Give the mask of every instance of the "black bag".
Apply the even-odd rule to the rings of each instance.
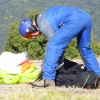
[[[97,88],[99,83],[99,76],[93,72],[92,71],[88,71],[86,68],[82,68],[83,66],[83,64],[79,64],[75,62],[65,59],[64,60],[64,65],[58,70],[57,71],[55,82],[56,82],[56,86],[60,86],[60,87],[62,86],[67,87],[71,86],[69,87],[78,87],[90,89]]]

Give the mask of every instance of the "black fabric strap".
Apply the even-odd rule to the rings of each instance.
[[[37,18],[39,14],[38,13],[35,17],[35,22],[37,27],[38,27],[37,20]]]

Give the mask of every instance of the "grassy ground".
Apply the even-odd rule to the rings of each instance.
[[[31,85],[27,84],[7,85],[2,85],[1,83],[0,90],[0,100],[100,100],[100,95],[99,97],[100,91],[100,89],[90,90],[78,88],[67,88],[61,87],[63,88],[58,87],[52,88],[53,87],[49,88],[32,88]]]
[[[90,90],[79,88],[69,88],[71,87],[67,88],[56,87],[54,88],[31,88],[33,87],[29,84],[20,84],[8,85],[0,84],[0,100],[100,100],[100,89],[98,88],[99,89],[94,89]],[[41,62],[42,61],[38,62],[40,61],[32,61],[38,66],[40,66]],[[81,63],[83,61],[77,60],[74,61]]]

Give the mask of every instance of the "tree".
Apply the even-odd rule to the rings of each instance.
[[[46,37],[45,39],[44,35],[41,35],[29,41],[24,40],[19,33],[18,29],[19,27],[18,28],[19,24],[19,21],[18,20],[14,21],[14,22],[10,24],[10,26],[7,39],[6,42],[5,51],[11,52],[14,53],[19,53],[25,51],[29,52],[28,53],[28,56],[30,60],[37,60],[35,59],[39,60],[44,58],[45,51],[45,47],[47,42]],[[77,48],[77,43],[75,42],[77,42],[75,38],[67,47],[65,53],[65,57],[68,58],[72,59],[76,58],[80,58],[80,54]],[[97,56],[98,55],[100,54],[100,43],[98,42],[94,42],[95,36],[93,36],[91,47],[93,48],[93,50]],[[32,9],[30,10],[29,11],[27,15],[26,13],[26,17],[33,19],[35,18],[35,15],[39,13],[38,10]]]
[[[43,35],[39,36],[36,38],[29,41],[24,40],[19,33],[18,29],[19,23],[18,21],[14,21],[14,22],[10,24],[10,28],[8,34],[8,36],[6,42],[5,51],[11,52],[14,53],[19,53],[25,51],[29,52],[28,53],[29,60],[30,59],[43,59],[45,51],[45,45],[47,41]],[[28,13],[27,15],[26,13],[26,17],[33,19],[35,18],[35,15],[39,13],[37,10],[31,9]]]
[[[80,55],[77,45],[76,37],[72,42],[71,40],[71,44],[70,42],[66,49],[65,54],[65,58],[73,59],[76,58],[80,58]]]
[[[18,31],[18,27],[19,23],[20,22],[16,21],[10,24],[10,28],[8,34],[8,36],[6,42],[5,51],[16,53],[18,53],[26,50],[26,42],[20,35]]]

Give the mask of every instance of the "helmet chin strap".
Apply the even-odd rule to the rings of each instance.
[[[39,14],[38,13],[35,17],[35,23],[38,28],[37,19],[37,18]]]

